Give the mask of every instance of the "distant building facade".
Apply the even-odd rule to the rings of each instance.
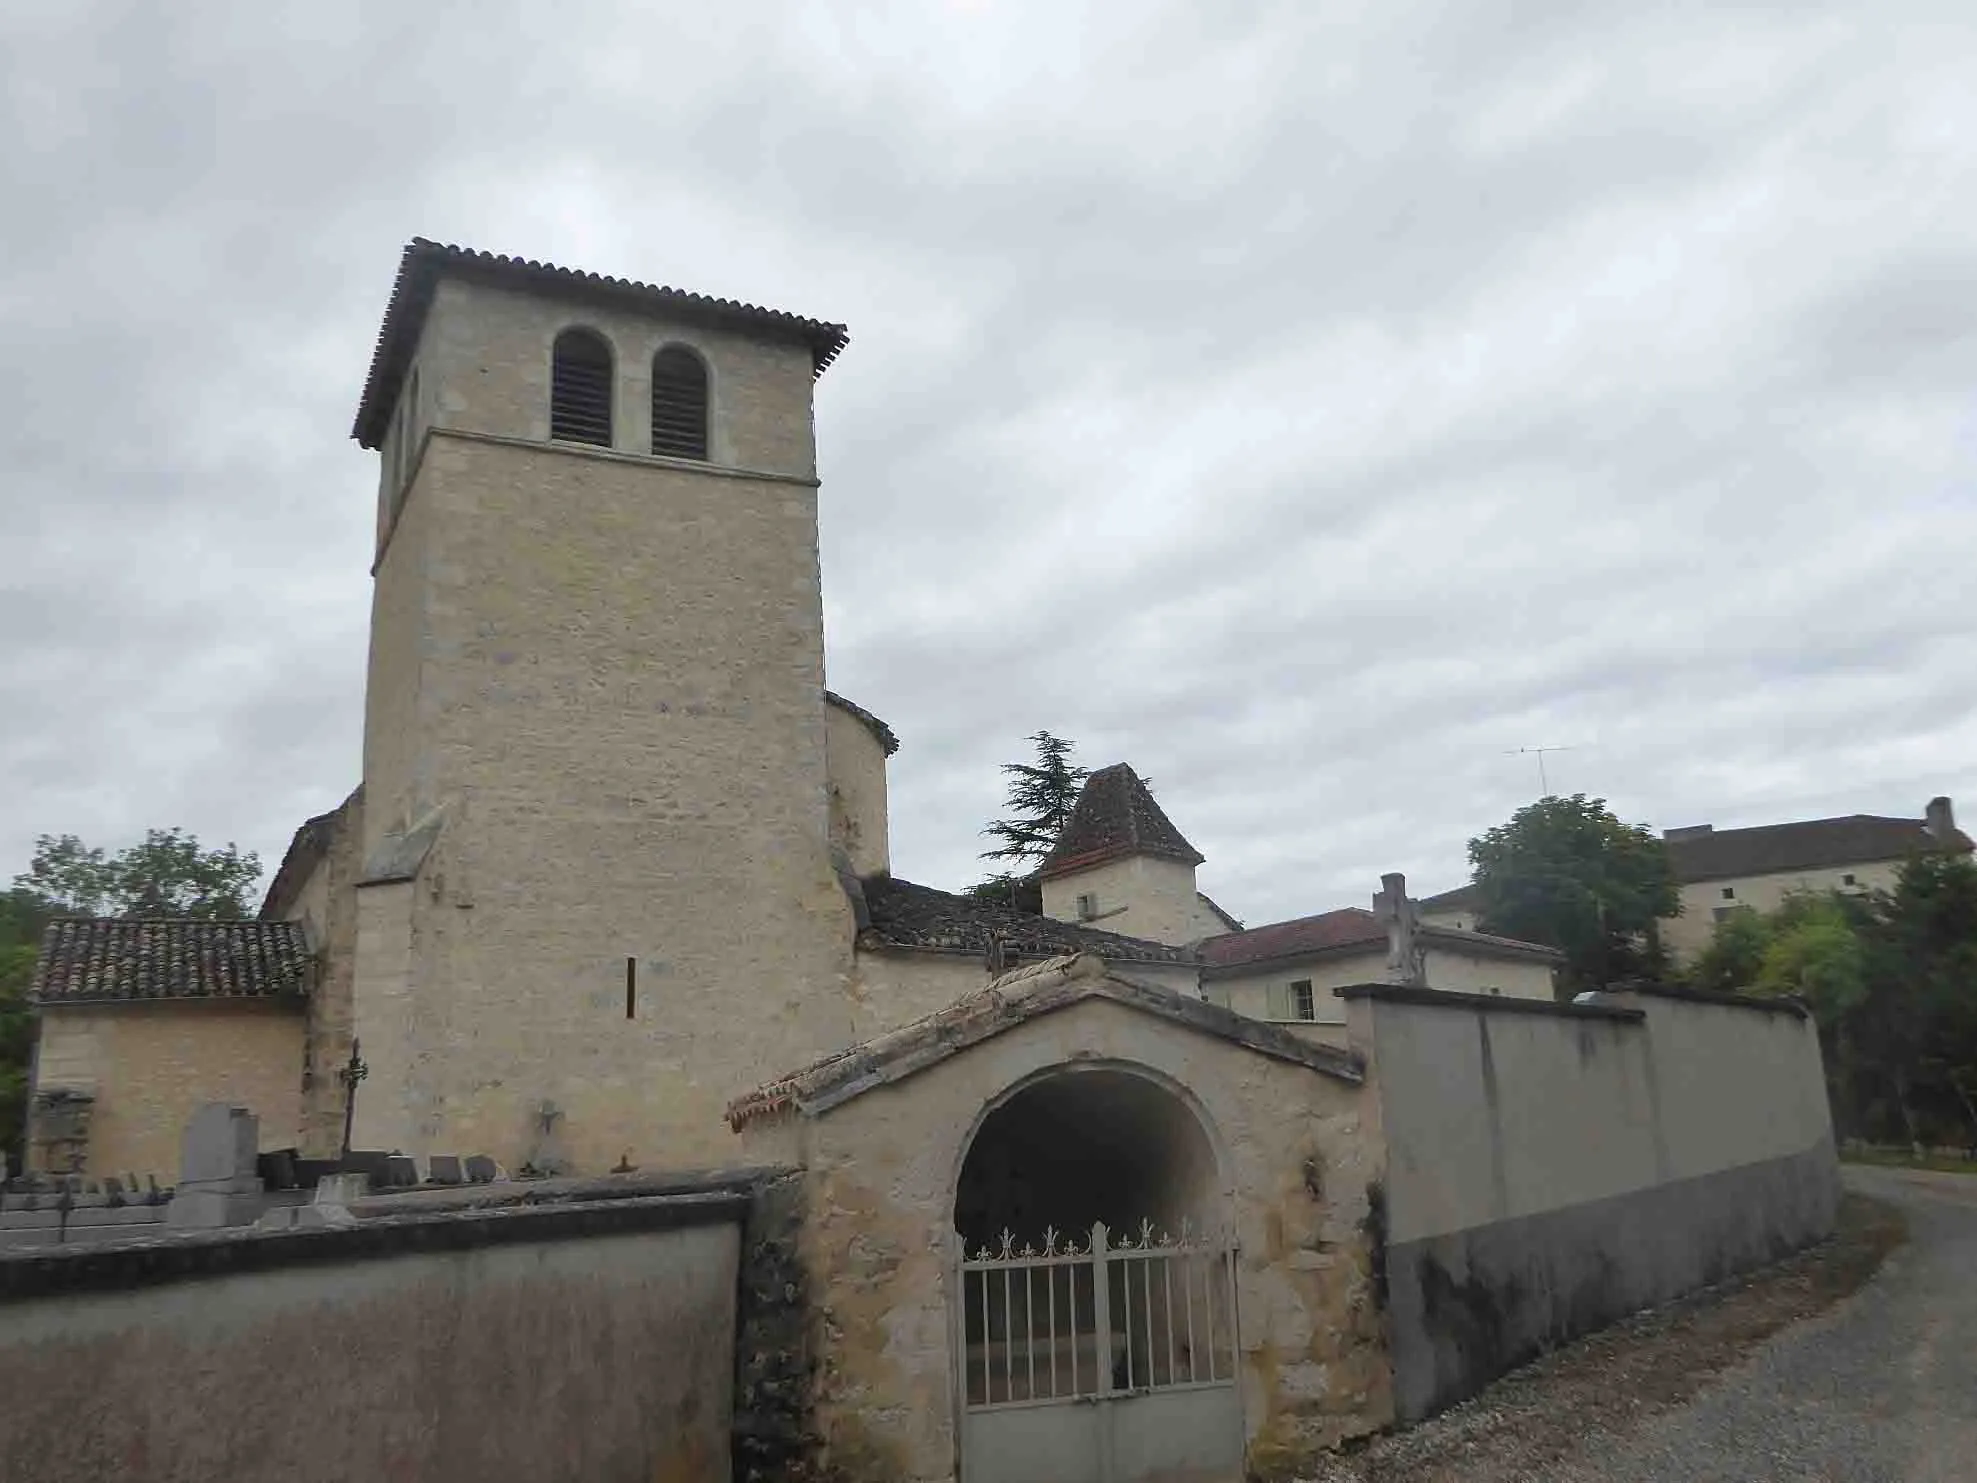
[[[1739,908],[1768,913],[1796,892],[1891,890],[1904,862],[1931,850],[1969,854],[1973,841],[1956,825],[1951,798],[1937,796],[1919,819],[1859,815],[1723,830],[1706,825],[1669,829],[1662,834],[1679,887],[1680,913],[1660,921],[1660,938],[1677,964],[1691,963],[1710,941],[1717,923]],[[1473,884],[1421,900],[1422,921],[1435,926],[1473,930],[1479,923],[1480,897]]]

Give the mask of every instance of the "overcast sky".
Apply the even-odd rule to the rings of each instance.
[[[1977,87],[1977,9],[1966,0],[1686,4],[938,1],[892,4],[130,4],[13,0],[0,9],[0,459],[5,559],[0,564],[0,880],[46,831],[119,846],[155,824],[258,850],[271,873],[294,827],[358,781],[375,465],[346,435],[400,247],[417,234],[766,304],[850,324],[853,344],[820,385],[818,411],[830,680],[903,738],[891,771],[895,871],[949,889],[971,882],[1008,761],[1040,727],[1075,739],[1087,765],[1131,761],[1207,859],[1202,886],[1251,923],[1366,900],[1393,868],[1423,895],[1465,879],[1465,840],[1537,796],[1541,744],[1554,791],[1602,794],[1630,821],[1732,825],[1855,812],[1910,814],[1948,792],[1977,820]]]

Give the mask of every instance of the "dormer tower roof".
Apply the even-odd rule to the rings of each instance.
[[[1098,770],[1088,777],[1059,839],[1038,872],[1042,879],[1059,877],[1116,860],[1139,856],[1151,856],[1196,866],[1206,858],[1188,842],[1156,802],[1142,780],[1128,764],[1119,763]]]

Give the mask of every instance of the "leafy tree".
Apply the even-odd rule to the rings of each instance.
[[[1698,956],[1688,975],[1694,987],[1722,992],[1746,992],[1756,986],[1772,936],[1771,922],[1755,910],[1746,907],[1732,910],[1716,922],[1710,942]]]
[[[29,869],[15,878],[16,889],[32,893],[56,915],[180,916],[207,919],[245,918],[253,915],[252,899],[262,871],[257,854],[240,852],[234,844],[208,850],[195,837],[177,828],[148,831],[143,841],[111,856],[71,835],[39,837]]]
[[[32,1052],[34,1029],[26,998],[37,956],[39,938],[48,916],[45,905],[30,892],[16,889],[0,895],[0,1150],[18,1150],[24,1137],[27,1072]]]
[[[1036,745],[1036,761],[1005,761],[1001,774],[1008,778],[1008,801],[1002,805],[1002,816],[982,829],[997,845],[983,852],[982,860],[1009,860],[1022,867],[1041,863],[1072,818],[1072,809],[1090,771],[1071,761],[1075,743],[1043,731],[1029,739]],[[970,896],[1012,904],[1020,897],[1026,872],[1001,872],[972,889]]]
[[[1571,797],[1548,796],[1520,810],[1507,822],[1469,841],[1469,854],[1480,899],[1480,929],[1554,946],[1567,956],[1560,991],[1568,994],[1655,970],[1658,950],[1652,946],[1657,920],[1680,911],[1676,883],[1663,842],[1646,828],[1622,823],[1601,800],[1578,794]]]
[[[1718,923],[1713,940],[1690,974],[1697,986],[1796,995],[1805,999],[1818,1023],[1836,1120],[1844,1134],[1922,1145],[1934,1139],[1977,1144],[1977,867],[1967,858],[1932,853],[1906,863],[1891,893],[1794,893],[1769,915],[1740,910]]]

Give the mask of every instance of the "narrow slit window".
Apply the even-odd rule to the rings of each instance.
[[[553,349],[550,418],[550,435],[553,440],[584,443],[607,447],[612,446],[612,356],[608,344],[594,331],[574,327],[559,334]]]
[[[697,353],[680,345],[664,347],[654,358],[652,370],[652,450],[653,454],[705,461],[708,456],[708,378],[706,366]]]

